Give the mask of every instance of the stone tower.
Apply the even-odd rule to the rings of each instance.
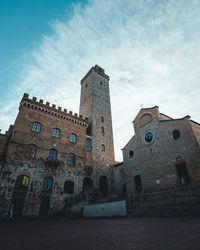
[[[85,117],[89,117],[89,125],[87,131],[87,135],[92,141],[92,155],[91,164],[94,169],[94,171],[96,167],[96,175],[100,174],[103,170],[108,173],[106,170],[110,165],[114,164],[114,150],[113,139],[112,124],[111,109],[109,89],[109,76],[105,74],[104,69],[96,65],[89,70],[89,71],[83,78],[81,81],[81,89],[80,108],[79,113]]]

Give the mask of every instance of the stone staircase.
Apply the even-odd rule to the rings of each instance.
[[[183,185],[185,186],[180,186],[173,189],[167,190],[160,192],[148,193],[144,193],[139,196],[135,197],[131,202],[130,199],[127,203],[128,207],[128,214],[131,216],[200,216],[200,187],[196,187],[189,185]]]
[[[86,192],[81,192],[75,196],[69,201],[68,202],[65,207],[58,211],[53,214],[52,217],[57,218],[61,217],[74,218],[80,218],[82,215],[82,208],[87,205],[104,203],[108,202],[121,200],[116,195],[112,195],[110,194],[106,196],[103,196],[98,189],[90,188],[91,189]]]

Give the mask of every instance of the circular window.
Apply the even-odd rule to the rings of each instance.
[[[173,137],[174,139],[178,139],[180,136],[180,131],[178,130],[174,130],[173,133]]]
[[[153,141],[153,133],[151,132],[147,132],[145,135],[145,140],[148,144],[149,143]]]
[[[130,152],[129,150],[129,157],[132,158],[134,154],[135,153],[131,150]]]

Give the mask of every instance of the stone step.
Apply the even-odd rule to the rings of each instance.
[[[200,195],[199,188],[191,188],[188,190],[176,190],[168,192],[153,193],[149,194],[145,194],[137,200],[133,201],[132,207],[128,209],[128,214],[132,216],[188,216],[200,216]]]
[[[150,202],[142,203],[144,202],[134,204],[133,206],[134,208],[137,207],[152,207],[150,208],[159,207],[176,206],[196,206],[194,205],[200,206],[200,201],[174,201],[166,202],[162,201],[164,202],[160,202],[154,203]]]
[[[148,208],[140,208],[129,210],[128,209],[128,213],[129,215],[142,216],[150,216],[148,215],[155,216],[161,216],[178,215],[183,215],[181,214],[190,215],[200,215],[200,206],[190,207],[191,206],[183,207],[178,207],[170,206],[172,207],[155,208],[154,209]]]
[[[187,201],[199,201],[200,199],[200,194],[199,196],[195,195],[191,196],[177,196],[165,197],[161,197],[154,199],[145,199],[141,197],[140,201],[139,199],[137,200],[133,200],[133,202],[137,204],[138,203],[161,203],[166,201],[167,202],[182,201],[180,200]]]

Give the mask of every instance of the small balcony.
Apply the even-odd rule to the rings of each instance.
[[[60,165],[60,161],[58,160],[49,160],[47,157],[45,161],[45,166],[47,167],[51,167],[56,168]]]

